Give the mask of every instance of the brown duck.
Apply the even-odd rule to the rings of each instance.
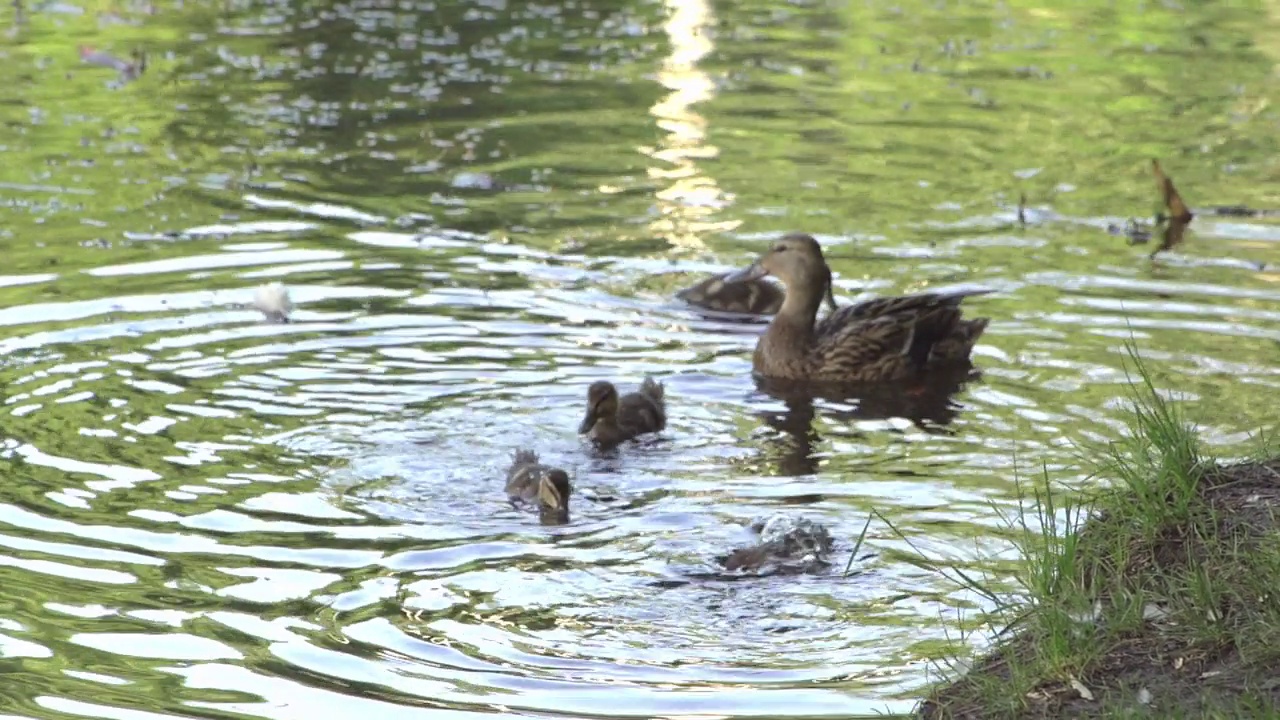
[[[729,277],[729,281],[757,279],[772,274],[786,285],[786,300],[758,342],[753,357],[754,372],[767,378],[852,383],[905,380],[921,372],[968,363],[971,350],[990,322],[988,318],[963,319],[960,304],[968,296],[992,292],[985,289],[879,298],[833,310],[820,321],[815,320],[824,295],[830,297],[831,275],[818,242],[807,234],[786,235],[747,268]]]
[[[520,449],[514,453],[513,461],[507,473],[506,493],[513,504],[537,502],[542,522],[546,524],[562,524],[568,522],[571,488],[568,474],[563,470],[541,464],[535,451]]]
[[[590,386],[587,397],[587,411],[579,430],[579,434],[586,434],[599,447],[607,449],[642,434],[659,431],[665,428],[666,420],[664,390],[663,384],[647,377],[637,392],[629,393],[620,397],[615,386],[607,381],[597,381]]]

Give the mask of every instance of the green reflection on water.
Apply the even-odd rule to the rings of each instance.
[[[1194,262],[1157,265],[1103,229],[1105,218],[1145,214],[1153,198],[1147,162],[1159,156],[1192,205],[1274,206],[1276,5],[1118,8],[1112,3],[965,5],[926,3],[603,3],[363,7],[317,1],[304,4],[209,3],[116,12],[138,25],[104,22],[100,6],[78,15],[45,5],[1,41],[0,232],[6,266],[0,273],[9,472],[0,535],[141,553],[163,564],[103,558],[48,546],[7,546],[0,587],[1,632],[46,648],[7,646],[6,711],[36,717],[71,717],[34,700],[45,695],[196,717],[190,702],[253,702],[256,694],[190,685],[166,669],[212,647],[193,640],[162,660],[75,641],[79,633],[177,633],[220,641],[231,658],[268,676],[408,705],[409,695],[356,677],[310,675],[273,655],[270,637],[229,630],[207,617],[215,609],[303,623],[296,636],[333,651],[385,663],[385,650],[344,645],[344,627],[397,613],[395,598],[368,588],[395,574],[370,559],[449,545],[414,537],[342,536],[334,527],[394,525],[375,515],[317,520],[282,508],[237,508],[270,492],[297,501],[416,417],[456,411],[419,454],[455,465],[459,452],[438,435],[468,431],[487,406],[534,424],[578,412],[577,368],[644,361],[678,374],[743,375],[748,345],[711,335],[688,341],[690,319],[653,308],[698,274],[669,275],[671,258],[742,265],[771,234],[802,227],[827,241],[845,294],[913,291],[951,282],[989,282],[1006,290],[980,304],[995,319],[979,361],[987,376],[959,397],[964,407],[944,434],[875,427],[820,409],[801,438],[773,429],[733,391],[677,386],[676,459],[652,472],[684,505],[672,510],[662,492],[645,494],[645,512],[730,517],[761,490],[750,478],[812,472],[827,510],[855,527],[873,506],[940,553],[985,557],[1001,548],[985,500],[1008,501],[1015,449],[1031,462],[1070,463],[1066,441],[1114,432],[1114,400],[1124,391],[1120,339],[1136,332],[1161,386],[1181,390],[1221,445],[1273,420],[1277,274],[1209,262],[1224,257],[1274,263],[1275,232],[1201,215],[1181,251]],[[762,661],[745,642],[719,664],[773,669],[858,666],[836,685],[863,711],[912,692],[955,618],[937,610],[973,605],[927,574],[902,568],[887,532],[872,533],[884,556],[861,603],[820,586],[807,586],[827,628],[862,627],[813,657],[797,642]],[[290,328],[290,335],[225,331],[257,320],[224,316],[276,271],[293,287],[383,288],[401,295],[326,297],[304,307],[340,328]],[[482,588],[440,616],[546,637],[568,602],[512,611]],[[569,576],[656,550],[665,533],[630,530],[589,541],[602,558],[561,560]],[[76,45],[149,50],[151,65],[141,80],[111,88],[112,71],[78,64]],[[363,316],[439,321],[401,346],[325,346],[372,331],[351,321]],[[218,595],[260,568],[302,571],[273,602]],[[515,567],[534,575],[552,561],[460,560],[439,578]],[[307,222],[283,232],[183,234],[194,227],[268,221]],[[511,425],[475,440],[476,477],[492,471]],[[235,266],[213,262],[229,252],[261,252],[265,243],[299,253]],[[520,324],[492,358],[469,354],[502,323]],[[377,598],[338,614],[325,603],[358,590]],[[1019,192],[1040,215],[1024,230],[1011,217]],[[470,538],[478,542],[539,542],[504,529]],[[508,263],[482,242],[537,252]],[[487,681],[448,681],[486,703]],[[347,219],[305,209],[323,202],[360,213]],[[19,447],[95,466],[40,463]],[[628,617],[617,626],[661,632],[660,623]],[[626,593],[600,590],[599,617]],[[574,633],[603,633],[591,618],[572,620]],[[572,441],[551,421],[537,438]],[[422,345],[432,362],[390,354]],[[553,340],[538,344],[518,330],[545,329]],[[594,302],[607,319],[570,316]],[[161,429],[138,430],[150,418],[179,418]],[[880,665],[886,681],[861,668],[870,654]],[[427,510],[411,524],[448,526]],[[483,655],[491,645],[459,643],[464,654]],[[131,684],[68,675],[66,671],[99,673]],[[533,379],[492,380],[517,368]],[[315,525],[299,533],[273,521]]]

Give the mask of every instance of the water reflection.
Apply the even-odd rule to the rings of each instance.
[[[1150,205],[1150,154],[1167,155],[1180,186],[1199,202],[1273,208],[1269,193],[1273,61],[1256,53],[1280,34],[1262,11],[1216,3],[1129,13],[1063,3],[1050,13],[994,5],[966,11],[933,3],[698,2],[430,3],[218,1],[177,4],[153,15],[118,7],[130,24],[104,23],[67,1],[26,6],[16,40],[0,39],[0,76],[13,94],[0,143],[0,233],[7,263],[0,278],[0,458],[7,471],[0,499],[0,653],[9,663],[6,712],[23,717],[493,717],[848,717],[908,709],[933,659],[982,604],[901,558],[908,549],[886,526],[871,525],[865,571],[712,582],[719,556],[750,541],[750,520],[778,512],[804,514],[832,529],[837,571],[873,508],[929,553],[1001,571],[1011,554],[991,507],[1011,504],[1019,458],[1034,457],[1069,482],[1075,441],[1114,439],[1126,395],[1123,341],[1137,336],[1163,387],[1187,397],[1214,450],[1242,454],[1250,432],[1273,422],[1280,298],[1275,275],[1225,260],[1280,261],[1272,216],[1204,223],[1158,268],[1104,229]],[[954,378],[918,393],[837,397],[776,394],[749,379],[758,326],[724,322],[671,299],[692,275],[736,266],[756,240],[799,228],[821,237],[845,292],[889,295],[954,283],[990,285],[992,325],[973,357],[983,376]],[[598,378],[633,386],[650,374],[667,385],[670,420],[660,439],[595,457],[575,433],[587,388]],[[552,527],[508,503],[502,481],[515,447],[529,447],[575,480],[570,521]],[[149,51],[148,70],[125,85],[76,56],[79,43],[125,56],[134,46]],[[268,325],[252,306],[255,288],[277,280],[289,288],[296,322]],[[1257,94],[1257,117],[1234,117],[1224,76]],[[672,248],[699,247],[714,234],[724,254],[672,267]],[[1024,187],[1032,201],[1025,230],[999,202]],[[1203,32],[1216,52],[1185,54],[1185,27]]]
[[[954,398],[969,384],[981,380],[981,372],[972,366],[964,367],[949,367],[911,383],[889,384],[870,384],[859,387],[839,387],[823,388],[812,384],[756,376],[756,386],[761,392],[784,403],[785,412],[761,410],[756,414],[768,425],[783,434],[770,444],[782,446],[771,453],[777,457],[777,474],[785,476],[811,475],[818,472],[820,456],[814,446],[823,438],[818,431],[816,401],[824,400],[821,414],[825,424],[855,424],[859,421],[900,419],[927,433],[947,433],[946,427],[958,417],[961,407]]]
[[[665,165],[648,167],[649,177],[671,183],[656,193],[659,218],[650,224],[650,229],[676,247],[702,249],[704,236],[734,229],[741,223],[735,220],[713,220],[715,216],[732,203],[732,196],[721,190],[712,177],[697,164],[699,160],[714,159],[718,154],[717,148],[706,141],[707,120],[693,109],[696,104],[714,99],[715,83],[709,75],[698,68],[698,62],[713,50],[710,33],[715,21],[713,7],[705,0],[663,0],[667,15],[662,26],[669,40],[671,52],[662,61],[657,79],[670,93],[650,109],[659,127],[666,132],[658,148],[644,152]]]

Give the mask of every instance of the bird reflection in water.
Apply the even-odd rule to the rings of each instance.
[[[784,403],[785,411],[762,411],[757,414],[770,426],[783,434],[775,440],[777,448],[778,475],[797,476],[817,473],[819,467],[813,446],[821,439],[815,421],[817,414],[815,400],[855,405],[852,409],[823,408],[822,414],[829,419],[839,421],[905,419],[924,432],[934,434],[950,434],[948,427],[959,414],[960,406],[953,398],[969,384],[981,380],[981,372],[975,366],[969,365],[934,372],[910,382],[836,386],[756,377],[758,390]]]

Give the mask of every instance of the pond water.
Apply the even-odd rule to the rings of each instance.
[[[943,578],[908,561],[912,551],[971,563],[1001,579],[1015,559],[998,515],[1016,504],[1018,471],[1047,466],[1056,481],[1079,480],[1076,444],[1122,432],[1126,339],[1137,342],[1161,389],[1180,394],[1218,454],[1246,453],[1251,432],[1272,422],[1280,367],[1280,227],[1263,218],[1199,215],[1183,245],[1154,262],[1106,226],[1149,215],[1156,196],[1148,161],[1158,156],[1191,205],[1277,208],[1279,3],[1020,3],[643,0],[60,2],[0,8],[0,248],[0,419],[0,650],[4,717],[49,718],[583,717],[843,717],[909,710],[939,658],[972,648],[979,604]],[[974,355],[983,377],[930,404],[784,403],[758,391],[748,372],[758,325],[705,318],[672,298],[708,272],[744,265],[779,232],[811,231],[830,254],[842,301],[965,282],[998,289],[969,306],[993,321]],[[700,576],[747,537],[750,519],[777,511],[824,521],[838,540],[830,574],[720,581]],[[671,422],[658,440],[599,456],[576,436],[588,384],[603,377],[632,388],[648,373],[665,381]],[[576,478],[572,523],[550,528],[504,502],[502,474],[514,448],[531,447]],[[269,324],[250,306],[257,286],[283,281],[297,306],[290,324]],[[136,77],[81,59],[82,45],[123,58],[144,49],[147,69]],[[856,573],[842,574],[854,540],[873,509],[893,523],[872,522]],[[1027,194],[1027,224],[1015,222],[1019,194]]]

